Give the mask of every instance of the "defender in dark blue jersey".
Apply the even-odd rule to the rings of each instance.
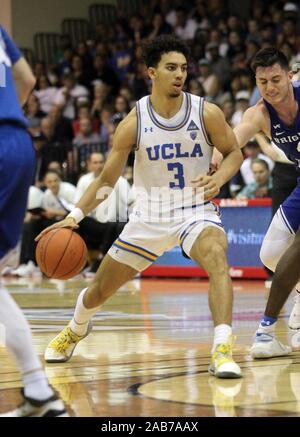
[[[28,191],[30,185],[33,180],[35,165],[35,154],[31,140],[27,130],[27,123],[22,110],[22,106],[26,101],[35,83],[35,79],[27,63],[10,37],[0,24],[0,275],[3,268],[12,262],[12,258],[17,258],[17,252],[16,248],[21,232],[26,208]],[[5,332],[5,342],[8,348],[14,355],[21,371],[24,388],[23,393],[24,403],[15,410],[3,415],[12,416],[62,416],[67,415],[63,402],[57,398],[49,384],[45,373],[33,348],[29,325],[20,309],[0,282],[0,324],[1,332]]]
[[[299,267],[300,239],[300,102],[300,83],[292,81],[293,74],[289,69],[288,61],[283,53],[274,48],[261,49],[254,57],[251,66],[256,76],[256,82],[262,97],[257,104],[247,110],[244,114],[241,124],[234,129],[236,136],[241,148],[256,134],[262,132],[280,149],[290,161],[294,162],[299,174],[297,185],[293,192],[280,206],[271,223],[263,242],[260,255],[263,263],[271,270],[275,272],[264,316],[259,325],[251,351],[252,358],[266,358],[285,355],[291,353],[291,348],[278,341],[275,336],[275,327],[278,315],[293,288],[300,290],[300,271]],[[300,329],[300,295],[298,295],[290,317],[289,326],[293,329]]]

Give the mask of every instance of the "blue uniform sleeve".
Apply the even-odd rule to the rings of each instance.
[[[2,38],[5,44],[5,50],[12,63],[13,64],[19,60],[22,55],[20,51],[12,39],[1,25],[0,28],[0,39]]]

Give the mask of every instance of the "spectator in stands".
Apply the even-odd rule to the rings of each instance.
[[[240,90],[242,91],[238,91],[235,97],[235,111],[232,117],[231,124],[234,127],[238,125],[241,122],[242,116],[245,111],[249,106],[249,102],[250,96],[249,92],[246,90]]]
[[[100,121],[96,117],[92,117],[91,114],[91,109],[88,103],[84,102],[82,104],[79,102],[76,108],[77,115],[75,120],[73,120],[72,125],[74,136],[77,136],[80,132],[80,128],[79,124],[80,120],[84,118],[88,118],[91,119],[93,132],[98,133],[99,131],[100,125]]]
[[[234,102],[231,100],[226,100],[222,103],[221,108],[223,112],[227,123],[232,127],[232,118],[234,113],[235,107]]]
[[[136,61],[138,62],[133,62],[134,66],[133,70],[130,74],[128,78],[128,83],[133,92],[134,99],[137,100],[148,94],[150,94],[149,90],[150,82],[149,84],[149,79],[146,68],[144,63],[140,61]]]
[[[80,148],[87,145],[95,146],[99,146],[99,145],[101,141],[99,134],[93,131],[93,127],[92,122],[90,118],[86,117],[87,118],[81,118],[79,121],[79,133],[78,133],[73,141],[73,145],[77,148]]]
[[[77,84],[81,85],[88,89],[91,87],[91,83],[92,77],[91,73],[88,72],[90,71],[87,67],[85,70],[82,59],[78,54],[74,54],[71,61],[71,67],[73,76]]]
[[[265,160],[268,164],[270,170],[271,172],[274,166],[274,161],[270,158],[261,152],[260,148],[256,141],[252,141],[247,143],[247,145],[243,149],[246,159],[244,160],[240,169],[241,174],[243,178],[244,183],[247,184],[254,182],[254,177],[253,172],[251,168],[251,164],[254,159],[260,159]]]
[[[62,164],[60,162],[56,161],[52,161],[48,164],[47,171],[51,171],[52,170],[56,172],[59,176],[62,181],[63,179],[63,171]]]
[[[14,271],[12,273],[18,276],[29,276],[36,273],[38,271],[35,263],[35,245],[34,238],[42,230],[50,224],[52,224],[66,216],[73,206],[73,201],[76,190],[75,186],[66,182],[61,182],[60,175],[53,170],[49,170],[45,175],[44,182],[47,189],[41,198],[40,211],[33,210],[28,220],[24,223],[24,227],[22,237],[20,261],[20,266]]]
[[[76,188],[76,192],[74,202],[76,204],[93,180],[98,177],[103,169],[105,162],[105,158],[103,154],[95,152],[89,155],[87,159],[87,165],[88,173],[87,173],[79,178]],[[95,218],[95,211],[89,215]]]
[[[272,179],[270,175],[270,172],[268,164],[265,160],[261,159],[254,159],[251,163],[251,169],[253,173],[254,181],[246,185],[240,192],[237,196],[238,199],[242,199],[244,198],[250,199],[267,197],[271,197],[272,183]]]
[[[57,88],[51,85],[46,75],[41,75],[37,80],[37,85],[35,90],[34,93],[37,97],[39,99],[41,110],[47,114],[48,114],[54,105],[55,99],[57,92]]]
[[[94,58],[93,64],[92,79],[91,77],[92,82],[99,81],[105,84],[109,87],[109,91],[114,95],[118,93],[120,82],[118,76],[114,70],[107,64],[103,55],[97,54]]]
[[[181,6],[180,6],[176,8],[176,20],[174,26],[174,33],[179,37],[185,40],[191,40],[194,38],[197,28],[197,22],[192,18],[188,18],[188,16],[185,8]]]
[[[117,114],[119,116],[120,122],[123,118],[127,117],[126,116],[130,111],[130,109],[129,104],[127,100],[124,96],[118,95],[115,100],[114,105],[113,111],[112,120],[114,123],[114,118]]]
[[[146,26],[142,19],[141,15],[137,14],[133,14],[129,19],[129,32],[128,32],[130,40],[136,45],[139,45],[143,39],[147,37],[149,31]]]
[[[91,53],[94,47],[94,42],[93,40],[89,40],[87,41],[80,41],[77,46],[77,52],[80,57],[82,61],[83,69],[85,71],[91,71],[93,67],[93,57]]]
[[[101,112],[100,117],[100,122],[101,122],[99,134],[100,134],[100,138],[102,143],[106,144],[106,150],[103,150],[104,152],[108,150],[108,146],[109,138],[110,134],[114,132],[114,126],[112,122],[112,113],[110,107],[104,107]]]
[[[71,120],[63,116],[62,109],[59,105],[53,105],[50,111],[47,118],[51,121],[53,128],[52,138],[51,138],[53,142],[56,142],[64,144],[68,144],[72,141],[74,136],[72,126]]]
[[[198,80],[194,79],[193,79],[191,80],[190,81],[188,87],[189,92],[196,95],[201,97],[205,97],[205,91],[203,86]]]
[[[113,53],[111,57],[111,65],[114,71],[118,77],[120,82],[123,82],[126,78],[127,74],[129,71],[133,55],[132,53],[132,49],[128,47],[128,44],[123,41],[122,42],[118,42],[114,44]]]
[[[253,18],[250,18],[247,23],[248,33],[246,39],[246,43],[250,41],[252,41],[259,45],[261,42],[262,36],[261,38],[259,21]]]
[[[73,75],[70,73],[63,75],[62,81],[63,85],[57,92],[55,100],[56,105],[62,108],[63,112],[63,116],[71,120],[75,119],[75,106],[76,100],[80,97],[86,97],[88,100],[89,92],[87,88],[81,85],[78,85],[75,80]]]
[[[227,53],[227,56],[231,59],[235,57],[235,56],[239,54],[243,54],[245,52],[245,48],[240,35],[237,31],[230,31],[228,38],[229,45]]]
[[[71,71],[71,62],[73,54],[73,49],[69,46],[65,48],[64,47],[62,55],[59,60],[58,63],[58,72],[60,76],[63,75],[69,74]]]
[[[207,100],[210,101],[214,101],[219,93],[221,88],[220,83],[217,76],[213,73],[212,74],[210,63],[207,59],[204,58],[199,61],[198,66],[199,64],[199,70],[200,76],[199,74],[198,80],[202,85],[205,91],[205,95]]]
[[[207,57],[210,62],[210,66],[211,72],[217,76],[220,83],[223,87],[228,84],[230,80],[231,70],[230,64],[227,57],[223,57],[219,55],[219,44],[216,42],[211,42],[206,45],[206,49]]]
[[[39,100],[37,98],[34,94],[31,94],[28,99],[25,108],[25,114],[27,118],[28,122],[28,129],[30,133],[33,137],[39,136],[41,132],[41,122],[42,118],[46,115],[40,108]]]
[[[169,34],[173,32],[172,26],[165,21],[163,15],[158,11],[156,11],[153,16],[151,26],[149,30],[149,34],[147,36],[148,39],[153,39],[158,36],[164,34]]]
[[[294,53],[298,53],[300,48],[300,37],[297,33],[296,28],[296,23],[294,19],[292,18],[285,18],[282,25],[282,30],[277,36],[277,45],[279,46],[283,44],[284,42],[288,42],[292,47]]]
[[[98,117],[99,119],[102,110],[108,98],[109,91],[109,87],[103,82],[99,80],[95,81],[94,82],[94,98],[92,103],[91,112],[92,117]]]

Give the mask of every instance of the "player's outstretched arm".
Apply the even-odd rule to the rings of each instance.
[[[134,108],[123,121],[118,126],[114,135],[113,146],[105,164],[104,168],[99,176],[92,182],[76,205],[75,210],[68,215],[64,220],[58,222],[42,231],[35,239],[37,241],[45,234],[51,230],[62,227],[67,227],[73,229],[78,228],[78,223],[83,217],[87,215],[99,205],[104,200],[105,200],[112,191],[117,181],[122,174],[128,158],[128,156],[136,141],[136,112]]]

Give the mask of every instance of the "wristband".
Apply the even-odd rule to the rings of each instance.
[[[71,217],[75,220],[76,224],[78,224],[85,216],[83,212],[80,208],[76,208],[68,214],[66,218]]]

